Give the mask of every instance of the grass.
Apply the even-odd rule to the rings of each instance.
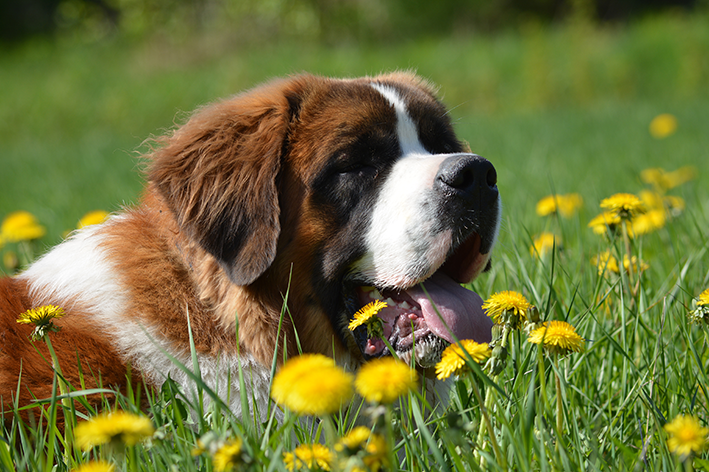
[[[473,288],[484,297],[505,289],[523,293],[546,320],[567,320],[586,338],[586,351],[553,362],[519,332],[513,333],[506,366],[494,384],[478,369],[456,381],[449,410],[429,416],[417,395],[410,396],[391,414],[398,457],[404,470],[479,470],[482,455],[485,470],[668,470],[709,467],[703,454],[683,462],[668,450],[663,425],[679,414],[695,414],[703,425],[709,420],[706,367],[709,355],[706,327],[687,320],[692,299],[709,287],[708,231],[709,227],[709,145],[708,120],[709,43],[705,16],[650,18],[621,30],[574,23],[546,31],[534,25],[498,36],[427,39],[381,47],[272,45],[244,52],[212,39],[175,44],[156,40],[135,45],[118,40],[102,44],[38,43],[0,54],[0,80],[4,89],[0,110],[0,189],[0,217],[18,209],[30,210],[49,229],[46,237],[35,243],[34,255],[55,242],[86,212],[99,207],[110,211],[139,200],[141,185],[135,153],[145,138],[170,127],[195,106],[253,85],[269,77],[305,70],[330,75],[359,75],[397,68],[413,68],[440,85],[443,99],[451,108],[459,135],[497,167],[505,215],[492,271],[476,280]],[[62,433],[15,423],[5,430],[0,446],[0,470],[66,470],[93,457],[115,458],[120,470],[216,470],[208,454],[194,458],[190,451],[207,431],[240,436],[254,469],[283,470],[282,453],[293,449],[293,434],[312,441],[314,433],[286,421],[285,426],[238,421],[214,401],[205,413],[195,404],[198,422],[187,414],[190,407],[168,382],[160,392],[138,392],[109,402],[129,411],[138,411],[136,397],[148,398],[150,415],[160,434],[122,455],[102,447],[89,453],[62,447]],[[672,170],[685,165],[696,167],[698,179],[669,191],[687,202],[684,212],[657,231],[632,241],[630,252],[648,262],[649,269],[629,276],[599,275],[591,257],[607,249],[620,258],[628,250],[621,237],[603,238],[586,228],[589,220],[601,211],[597,204],[610,194],[643,190],[640,171],[653,166]],[[535,202],[549,193],[580,192],[585,204],[571,219],[535,215]],[[672,112],[680,122],[676,134],[660,140],[649,136],[648,124],[656,114]],[[543,231],[553,231],[561,244],[541,260],[529,252],[533,237]],[[495,392],[492,408],[482,409],[486,392]],[[488,418],[491,426],[479,439],[480,422]],[[563,408],[561,430],[558,425],[557,404]],[[44,408],[61,408],[55,400]]]

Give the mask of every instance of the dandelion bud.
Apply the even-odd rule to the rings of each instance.
[[[505,363],[500,361],[500,359],[492,358],[487,361],[486,368],[490,374],[490,375],[495,376],[499,375],[504,369]]]
[[[531,306],[527,312],[527,317],[529,322],[536,323],[540,322],[540,317],[538,308],[535,306]]]
[[[492,353],[492,357],[500,360],[504,362],[506,360],[507,356],[507,348],[501,345],[497,345],[493,350]]]
[[[524,322],[524,332],[529,336],[531,332],[532,332],[543,325],[538,309],[534,305],[528,310],[527,315],[528,319]]]
[[[700,294],[698,298],[692,300],[691,305],[691,309],[689,313],[689,317],[691,322],[697,323],[702,322],[709,324],[709,288]]]
[[[486,368],[490,374],[494,376],[499,375],[503,371],[506,364],[507,355],[508,351],[506,347],[500,344],[498,344],[492,349],[492,353],[490,358],[486,364]]]

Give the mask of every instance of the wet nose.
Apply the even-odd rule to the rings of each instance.
[[[474,154],[462,154],[451,156],[445,159],[439,168],[435,181],[437,188],[447,194],[454,194],[463,198],[478,198],[488,196],[492,193],[497,194],[497,174],[493,165],[486,159]]]

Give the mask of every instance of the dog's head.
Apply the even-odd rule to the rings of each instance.
[[[233,284],[285,292],[290,283],[290,299],[297,300],[291,310],[296,329],[320,338],[323,349],[337,342],[360,360],[387,354],[381,339],[370,339],[364,326],[351,333],[347,327],[357,309],[380,297],[389,305],[378,314],[383,319],[385,336],[399,355],[409,359],[413,353],[423,367],[436,363],[443,348],[456,339],[489,340],[491,323],[481,310],[482,299],[459,284],[470,282],[489,265],[490,253],[498,231],[500,207],[494,167],[487,160],[466,151],[453,132],[447,111],[427,84],[411,74],[399,73],[371,78],[340,80],[303,76],[277,81],[207,108],[195,114],[187,124],[177,130],[155,154],[148,177],[173,212],[182,231],[216,259]]]

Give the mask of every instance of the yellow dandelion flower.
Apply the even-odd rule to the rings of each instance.
[[[310,470],[314,469],[317,465],[319,469],[330,472],[334,457],[333,452],[325,446],[320,444],[302,444],[296,448],[293,452],[284,453],[284,461],[286,468],[290,471],[299,470],[306,466]]]
[[[643,260],[639,259],[635,256],[633,256],[630,259],[626,253],[623,258],[623,266],[626,272],[629,271],[638,272],[642,272],[648,269],[649,265]]]
[[[599,275],[603,275],[606,271],[618,274],[620,273],[620,267],[616,258],[607,251],[605,251],[593,257],[593,264],[597,267]],[[623,258],[623,267],[625,271],[642,272],[648,269],[649,265],[644,261],[634,256],[630,257],[630,259],[626,253]]]
[[[376,300],[368,304],[355,313],[352,320],[348,326],[348,329],[352,331],[362,325],[370,323],[382,309],[386,307],[386,303],[380,300]]]
[[[358,393],[369,402],[381,404],[387,404],[391,403],[401,396],[415,390],[418,384],[418,374],[405,363],[391,357],[384,357],[367,362],[360,368],[355,380],[355,387]]]
[[[693,416],[678,415],[670,422],[664,425],[665,430],[669,436],[667,441],[667,445],[670,451],[680,456],[687,456],[693,453],[699,453],[706,449],[708,441],[709,429],[701,426],[697,418]]]
[[[233,438],[224,442],[224,443],[214,454],[213,460],[214,470],[218,472],[225,472],[231,470],[238,465],[241,459],[241,454],[243,442],[240,438]]]
[[[536,211],[539,216],[547,216],[551,214],[557,213],[562,216],[567,218],[573,216],[583,203],[582,197],[577,193],[570,193],[572,194],[560,195],[555,194],[547,196],[538,201],[536,207]]]
[[[19,268],[19,260],[16,253],[13,251],[6,251],[3,255],[3,264],[6,269],[13,271]],[[0,248],[2,248],[1,240],[0,242]]]
[[[656,187],[663,190],[665,189],[665,179],[666,171],[661,168],[648,168],[641,171],[640,176],[641,180],[645,183]]]
[[[686,206],[685,202],[681,197],[673,196],[666,196],[663,200],[664,210],[672,216],[677,216],[683,212]]]
[[[643,204],[648,210],[657,209],[664,209],[663,199],[663,195],[655,191],[647,190],[643,190],[639,193],[639,197]]]
[[[632,236],[639,236],[656,231],[664,227],[666,223],[666,213],[664,209],[653,209],[643,214],[636,216],[631,222],[630,229]]]
[[[695,179],[697,176],[697,171],[696,167],[692,166],[684,166],[679,168],[674,171],[668,172],[666,175],[667,184],[669,189],[673,188]]]
[[[597,267],[599,275],[603,275],[607,270],[614,273],[620,273],[620,271],[617,259],[610,253],[611,252],[607,250],[593,257],[593,264]]]
[[[601,201],[600,207],[623,220],[631,220],[633,217],[646,211],[645,207],[639,197],[635,195],[627,193],[618,193]]]
[[[191,451],[191,455],[196,457],[197,456],[201,455],[207,452],[207,447],[201,439],[197,439],[196,445]]]
[[[79,229],[83,228],[90,225],[99,224],[103,222],[108,218],[109,214],[108,212],[101,210],[97,210],[86,213],[79,221],[77,227]]]
[[[640,177],[644,182],[653,186],[662,193],[683,184],[696,178],[697,170],[694,166],[684,166],[674,171],[668,172],[661,168],[651,168],[641,171]]]
[[[553,354],[557,354],[562,355],[571,352],[580,352],[584,350],[584,340],[576,331],[572,325],[563,321],[550,321],[544,322],[541,326],[530,333],[528,340],[531,343],[543,345],[546,350]]]
[[[0,240],[7,242],[15,242],[39,239],[47,233],[45,227],[39,224],[35,216],[26,211],[18,211],[10,214],[5,218],[0,226]]]
[[[648,210],[647,214],[654,213],[662,215],[663,223],[665,218],[679,216],[684,211],[685,203],[682,198],[671,195],[663,195],[657,192],[647,190],[643,190],[640,194],[640,198],[645,206]],[[639,215],[634,219],[638,220],[645,215]]]
[[[532,306],[523,295],[514,291],[502,291],[494,294],[483,303],[482,307],[493,320],[498,324],[510,323],[515,327],[526,320],[526,313]]]
[[[558,203],[558,195],[551,195],[544,197],[537,202],[536,208],[536,212],[538,216],[547,216],[556,213],[558,208],[557,201]]]
[[[372,472],[378,472],[379,470],[388,466],[388,457],[386,439],[382,436],[374,433],[365,447],[365,454],[362,460],[367,468]]]
[[[154,434],[155,430],[148,417],[120,411],[110,413],[102,414],[77,425],[75,431],[75,438],[78,446],[84,450],[88,450],[96,446],[106,444],[114,446],[132,446]]]
[[[595,217],[588,223],[588,227],[592,229],[595,234],[604,234],[608,231],[613,232],[620,225],[621,221],[620,217],[610,212],[603,212]]]
[[[350,400],[353,393],[352,385],[353,381],[352,375],[346,372],[336,365],[333,359],[319,354],[304,354],[287,361],[276,375],[272,384],[271,396],[277,403],[286,407],[298,414],[315,415],[329,414],[338,410],[342,404]]]
[[[347,457],[359,455],[363,463],[369,471],[375,472],[388,465],[387,446],[385,438],[381,435],[371,432],[369,428],[362,426],[356,427],[340,440],[335,446],[335,450]],[[351,465],[343,469],[346,470],[365,470]]]
[[[231,451],[234,451],[237,444],[241,446],[243,441],[239,438],[232,439],[230,438],[226,438],[211,429],[205,433],[199,438],[197,439],[195,447],[191,451],[192,456],[198,456],[207,453],[214,457],[218,450],[225,446],[231,446]],[[224,452],[228,452],[227,448]]]
[[[652,119],[649,125],[649,133],[655,138],[660,139],[665,138],[673,134],[676,130],[678,126],[677,120],[674,115],[667,113],[658,115]]]
[[[113,464],[103,461],[92,461],[82,465],[77,468],[72,470],[72,472],[115,472],[115,467]]]
[[[709,289],[706,289],[699,295],[697,303],[700,306],[709,306]]]
[[[698,322],[702,321],[709,324],[709,289],[706,289],[695,299],[692,300],[692,308],[689,313],[690,320],[693,322]]]
[[[453,375],[460,375],[465,369],[468,356],[478,363],[482,362],[490,357],[492,353],[488,343],[478,343],[472,340],[461,340],[459,344],[451,344],[443,351],[441,360],[436,366],[436,375],[439,380],[444,380]]]
[[[372,431],[368,428],[364,426],[359,426],[354,428],[347,434],[339,440],[335,447],[336,451],[342,451],[346,449],[350,451],[355,451],[361,449],[367,442],[372,434]]]
[[[52,305],[48,305],[28,310],[24,312],[18,317],[17,322],[23,324],[33,324],[37,325],[46,324],[55,319],[58,319],[65,315],[63,308]]]
[[[530,248],[530,254],[538,257],[543,258],[552,251],[554,247],[558,244],[556,240],[556,236],[552,233],[547,232],[543,232],[534,239],[533,244]]]
[[[65,315],[63,308],[52,305],[48,305],[28,310],[19,315],[16,323],[25,324],[34,324],[35,327],[30,337],[34,340],[44,337],[49,332],[58,332],[60,328],[54,325],[53,320],[61,318]]]

